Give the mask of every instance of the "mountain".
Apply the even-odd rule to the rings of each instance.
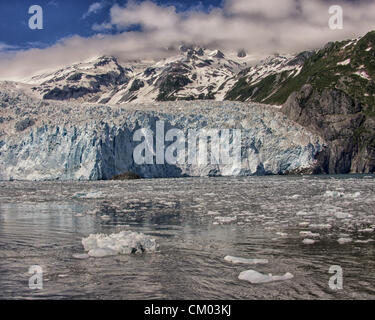
[[[181,46],[176,55],[160,60],[120,62],[114,57],[101,57],[56,70],[44,72],[18,83],[10,82],[0,82],[0,150],[5,144],[6,136],[21,135],[41,124],[39,110],[49,101],[55,106],[48,109],[48,114],[54,114],[54,108],[59,108],[58,101],[68,102],[78,109],[84,101],[93,104],[98,108],[116,108],[125,102],[135,102],[144,106],[166,106],[155,102],[185,100],[212,100],[223,101],[223,107],[230,100],[244,103],[249,109],[249,115],[253,112],[253,103],[260,103],[265,110],[276,106],[281,114],[302,127],[313,136],[319,136],[325,142],[314,146],[313,156],[315,163],[305,171],[299,167],[287,171],[285,164],[280,172],[349,173],[364,173],[375,172],[375,31],[356,39],[329,43],[321,49],[302,52],[296,55],[273,55],[253,66],[254,58],[242,50],[236,53],[190,46]],[[282,142],[282,138],[262,142],[277,149],[276,141]],[[23,105],[32,105],[30,113],[25,113]],[[281,125],[271,130],[284,130]],[[188,104],[179,107],[188,108]],[[99,116],[95,111],[92,116]],[[262,164],[268,164],[265,159]],[[236,108],[232,105],[234,113]]]
[[[221,100],[227,89],[223,84],[236,75],[246,64],[251,58],[242,52],[228,56],[219,50],[214,51],[192,46],[180,46],[178,54],[169,58],[158,61],[132,61],[121,65],[115,57],[100,57],[84,63],[78,63],[56,71],[39,74],[23,81],[25,83],[32,86],[33,92],[40,98],[47,100],[72,100],[106,104],[112,104],[128,102],[140,102],[207,99],[214,100]]]
[[[232,86],[227,92],[224,98],[225,100],[244,101],[268,102],[269,98],[275,94],[279,90],[283,88],[285,82],[289,79],[297,77],[301,71],[306,60],[315,53],[312,51],[305,51],[295,56],[291,55],[275,55],[261,61],[258,65],[246,68],[239,73],[232,82],[234,82]]]

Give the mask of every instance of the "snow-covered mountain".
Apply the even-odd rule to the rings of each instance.
[[[23,168],[30,165],[31,171],[35,169],[33,163],[38,160],[42,139],[46,157],[51,160],[51,169],[56,163],[56,155],[62,155],[61,166],[70,168],[71,164],[64,162],[69,155],[73,157],[74,167],[82,161],[80,154],[86,148],[91,151],[89,165],[97,165],[89,175],[82,174],[83,178],[108,178],[113,174],[122,172],[113,171],[112,160],[107,163],[106,152],[99,153],[87,146],[96,144],[97,127],[100,131],[113,126],[114,133],[119,128],[125,132],[132,122],[142,125],[156,121],[155,112],[160,111],[160,118],[166,116],[171,126],[183,127],[188,124],[204,129],[216,124],[240,127],[245,130],[257,127],[267,119],[272,119],[274,115],[267,116],[262,110],[272,109],[276,117],[285,116],[274,126],[268,128],[269,132],[275,134],[284,130],[283,121],[289,119],[302,126],[308,135],[320,136],[325,143],[313,144],[314,150],[305,149],[305,141],[295,149],[287,127],[284,136],[269,136],[260,143],[266,150],[260,164],[267,168],[270,159],[278,159],[267,172],[277,173],[294,172],[309,167],[309,172],[336,173],[362,173],[375,172],[375,31],[357,39],[331,43],[316,51],[306,51],[296,55],[276,55],[260,60],[243,52],[226,52],[182,45],[176,55],[160,60],[120,62],[114,57],[101,57],[55,70],[44,72],[18,82],[0,82],[0,158],[5,155],[2,171],[8,170],[9,175],[3,178],[20,177],[26,174]],[[50,152],[61,143],[54,139],[61,129],[71,124],[75,127],[71,130],[72,147],[60,150],[50,159]],[[125,118],[114,126],[112,118],[117,118],[121,112],[128,115],[127,109],[138,112],[129,123]],[[83,138],[88,131],[96,138],[92,141],[85,139],[84,145],[73,143],[78,129]],[[31,128],[49,131],[36,139],[17,141],[18,138],[29,139]],[[117,132],[112,141],[106,130],[101,142],[110,140],[109,144],[99,143],[100,149],[103,145],[117,147]],[[188,175],[206,175],[206,168],[196,168],[190,172],[180,169]],[[190,104],[185,102],[159,103],[155,101],[213,100],[226,102],[203,101]],[[19,158],[26,159],[26,163],[10,169],[11,164]],[[237,114],[236,105],[227,100],[233,100],[244,107],[245,112]],[[255,174],[260,172],[255,165],[245,169],[245,173]],[[32,145],[33,158],[28,158],[31,149],[22,149],[24,145]],[[107,126],[101,127],[104,114],[108,113]],[[263,132],[251,132],[250,137],[263,137]],[[79,115],[74,121],[65,117],[70,114]],[[81,178],[80,174],[70,172],[70,177]],[[48,125],[48,119],[59,119],[56,123]],[[192,113],[186,113],[186,109],[196,105]],[[173,174],[168,171],[156,175],[169,176]],[[198,126],[192,119],[204,119]],[[308,153],[295,154],[295,150],[304,150]],[[291,132],[298,132],[302,127],[295,127]],[[50,160],[40,162],[40,169]],[[93,107],[90,111],[82,114],[82,110]],[[240,119],[251,119],[243,125]],[[140,172],[142,176],[155,176],[147,173]],[[207,113],[216,113],[216,117],[209,117]],[[98,121],[88,127],[89,120]],[[218,115],[224,107],[226,113]],[[177,120],[175,112],[182,115]],[[137,169],[132,167],[120,167],[124,169]],[[109,169],[106,174],[98,172]],[[283,147],[283,141],[290,141]],[[258,149],[254,154],[262,154]],[[277,150],[275,155],[269,150]],[[55,178],[62,178],[56,173]],[[254,111],[259,117],[255,118]]]
[[[44,72],[21,81],[29,86],[37,97],[49,100],[72,100],[105,104],[114,104],[128,102],[138,102],[209,99],[222,100],[232,84],[231,79],[235,79],[236,75],[257,57],[248,56],[245,52],[228,52],[224,53],[219,50],[210,50],[198,47],[188,46],[181,46],[177,55],[157,61],[130,61],[122,64],[114,57],[104,56],[53,71]]]

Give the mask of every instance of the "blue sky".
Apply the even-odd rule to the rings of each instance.
[[[42,0],[16,0],[12,1],[0,0],[0,43],[7,44],[10,49],[25,49],[35,47],[41,48],[49,46],[55,43],[60,39],[74,35],[79,35],[83,37],[89,37],[99,32],[93,30],[92,27],[95,23],[99,24],[108,21],[109,13],[110,8],[116,3],[122,6],[126,5],[127,0]],[[206,11],[213,6],[217,7],[221,7],[221,0],[161,0],[152,2],[166,6],[171,5],[175,6],[178,13],[192,8]],[[37,4],[43,8],[44,30],[31,30],[28,26],[28,21],[31,16],[28,13],[29,6]],[[89,7],[94,3],[103,3],[102,9],[88,14]],[[116,33],[121,32],[114,28],[105,32],[112,33]]]

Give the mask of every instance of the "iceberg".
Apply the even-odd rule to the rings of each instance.
[[[107,235],[103,234],[92,234],[87,237],[82,239],[82,244],[85,250],[90,257],[102,257],[121,254],[129,254],[149,252],[154,252],[157,250],[158,246],[155,239],[141,233],[134,232],[130,231],[122,231],[119,233]]]

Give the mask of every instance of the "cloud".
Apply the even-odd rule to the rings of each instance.
[[[3,54],[7,52],[12,50],[16,50],[20,48],[17,46],[11,45],[1,42],[0,43],[0,54]]]
[[[159,6],[149,1],[145,1],[145,2],[138,4],[134,2],[130,2],[126,7],[122,8],[116,4],[111,9],[111,22],[119,27],[128,27],[132,25],[141,25],[145,30],[160,29],[166,29],[175,27],[179,22],[180,17],[177,14],[174,6],[166,6],[168,7]]]
[[[48,6],[52,6],[59,7],[59,5],[57,1],[56,0],[52,0],[47,3]]]
[[[105,22],[104,23],[98,24],[96,23],[91,27],[93,31],[100,32],[105,32],[110,30],[114,27],[113,26],[111,23]]]
[[[363,35],[374,28],[373,12],[375,12],[375,2],[364,0],[351,1],[337,0],[333,2],[321,0],[224,0],[222,7],[209,10],[199,10],[177,11],[173,5],[158,5],[150,1],[136,2],[131,0],[124,6],[115,5],[111,8],[108,22],[93,25],[93,30],[104,33],[111,28],[117,29],[118,34],[98,34],[89,38],[75,36],[61,40],[55,45],[49,48],[8,53],[0,58],[1,78],[10,78],[21,74],[31,75],[42,68],[54,68],[100,55],[115,55],[122,61],[133,59],[159,57],[172,53],[166,49],[184,43],[192,43],[214,49],[215,48],[236,50],[242,48],[250,54],[258,55],[279,52],[295,53],[303,50],[321,47],[329,41],[346,39]],[[344,10],[344,30],[329,30],[328,23],[330,16],[328,11],[330,4],[341,5]],[[128,32],[130,26],[138,26],[137,31]],[[98,6],[92,7],[95,3],[90,7],[92,13]]]
[[[93,14],[95,14],[102,10],[107,4],[105,1],[100,1],[102,2],[96,2],[90,5],[87,12],[84,14],[82,18],[84,19]]]

